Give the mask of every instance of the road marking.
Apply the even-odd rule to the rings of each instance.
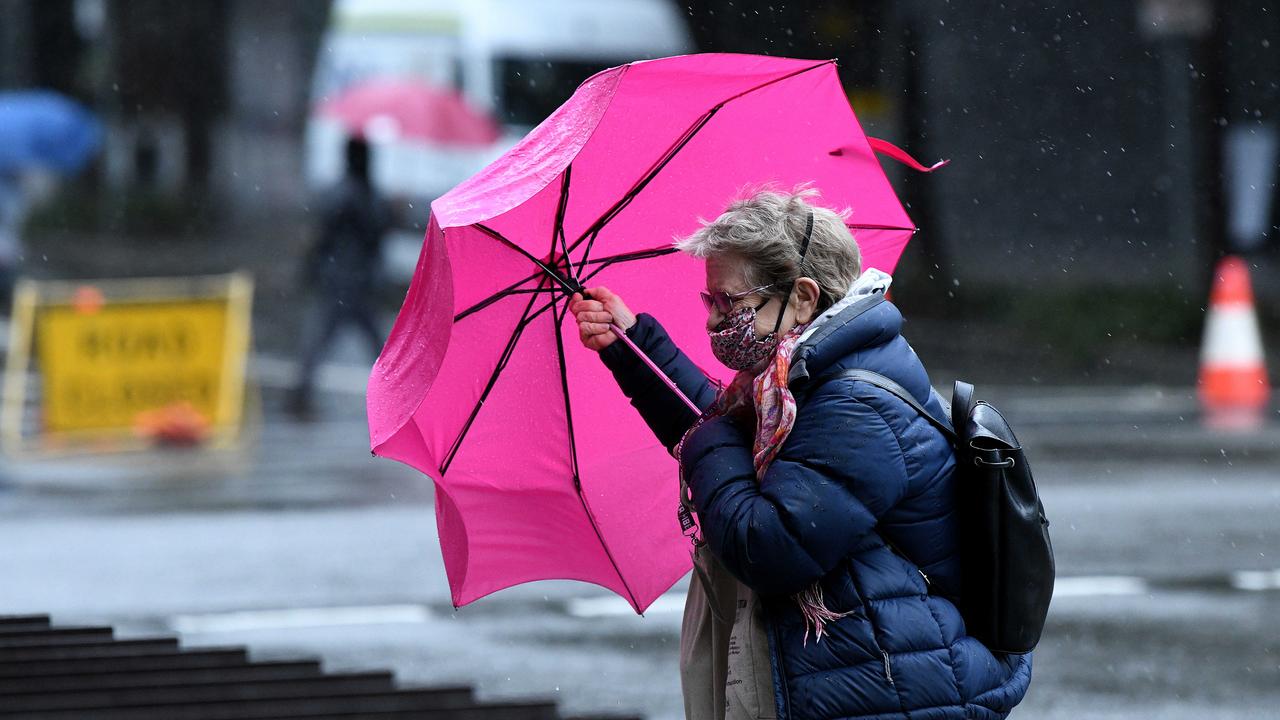
[[[309,608],[246,611],[174,616],[169,624],[174,631],[185,634],[223,633],[280,629],[389,624],[421,624],[431,620],[433,614],[423,605],[386,605],[376,606]],[[1144,595],[1151,591],[1153,585],[1142,578],[1130,576],[1081,576],[1056,578],[1053,598]],[[570,599],[566,605],[566,614],[583,619],[636,616],[634,609],[622,597],[610,595]],[[1230,574],[1229,583],[1233,589],[1248,591],[1280,590],[1280,570],[1264,571],[1238,571]],[[685,590],[662,594],[645,612],[645,616],[676,614],[684,612]]]
[[[1149,583],[1141,578],[1129,576],[1083,576],[1079,577],[1061,577],[1056,580],[1053,594],[1054,598],[1141,595],[1151,592]],[[567,603],[566,610],[569,615],[581,618],[598,618],[635,615],[635,610],[619,596],[601,596],[597,597],[572,599]],[[685,592],[667,592],[657,599],[645,612],[645,616],[683,612]],[[1263,589],[1280,588],[1280,570],[1274,576],[1268,575],[1272,584],[1262,588],[1249,587],[1244,589]]]
[[[610,596],[570,599],[566,608],[569,615],[581,618],[596,618],[637,615],[630,604],[620,597]],[[655,600],[653,604],[644,612],[645,616],[673,613],[682,613],[684,608],[685,591],[666,593]]]
[[[387,624],[417,624],[427,622],[431,616],[430,610],[420,605],[386,605],[378,606],[311,608],[247,611],[176,616],[170,620],[170,627],[179,633],[188,634],[221,633],[278,629]]]
[[[1280,570],[1273,570],[1269,571],[1241,571],[1233,572],[1230,577],[1230,583],[1233,588],[1238,590],[1255,591],[1280,590]]]
[[[1147,594],[1150,587],[1145,579],[1129,576],[1081,576],[1079,577],[1062,577],[1055,579],[1053,598],[1136,595]]]

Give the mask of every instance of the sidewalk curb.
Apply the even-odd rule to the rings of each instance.
[[[1272,462],[1280,459],[1280,427],[1273,425],[1252,432],[1232,433],[1201,428],[1195,420],[1183,423],[1107,424],[1090,424],[1084,423],[1033,425],[1020,429],[1020,439],[1030,459],[1089,461],[1116,460],[1177,460],[1216,464]]]

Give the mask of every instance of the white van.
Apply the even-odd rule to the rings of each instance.
[[[489,112],[502,126],[502,137],[490,147],[455,148],[405,143],[369,132],[375,147],[373,180],[382,193],[407,199],[415,205],[414,220],[425,225],[427,204],[501,154],[569,97],[578,84],[601,69],[632,61],[693,52],[693,46],[684,19],[675,0],[336,0],[320,50],[313,82],[312,108],[357,83],[374,78],[407,77],[458,90],[473,107]],[[312,116],[308,122],[306,149],[307,185],[314,191],[337,180],[342,172],[344,131],[334,121]],[[421,237],[420,227],[406,248],[404,241],[390,243],[389,253],[410,255],[407,266],[411,272]],[[393,256],[388,263],[396,274],[406,265]]]
[[[459,89],[477,107],[488,109],[505,122],[531,127],[563,101],[581,81],[598,70],[635,60],[690,53],[693,45],[675,0],[336,0],[321,48],[312,89],[315,100],[338,92],[354,82],[378,75],[410,76]],[[547,95],[563,96],[548,105]]]

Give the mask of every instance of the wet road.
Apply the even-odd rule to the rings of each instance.
[[[170,454],[6,465],[0,476],[0,612],[50,611],[59,622],[110,621],[132,634],[180,631],[186,644],[248,644],[258,658],[320,654],[330,669],[392,667],[404,683],[474,683],[483,697],[555,697],[567,712],[625,712],[665,719],[681,716],[676,664],[682,584],[640,619],[605,593],[578,583],[545,583],[510,589],[456,612],[450,606],[435,534],[429,484],[394,463],[368,458],[359,414],[353,406],[327,422],[304,426],[272,421],[242,455]],[[1280,522],[1280,481],[1273,465],[1149,461],[1039,464],[1036,470],[1051,520],[1061,580],[1029,697],[1016,716],[1046,718],[1262,718],[1280,715]]]

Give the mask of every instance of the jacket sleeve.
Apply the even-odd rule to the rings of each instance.
[[[663,445],[670,451],[698,418],[624,342],[616,341],[600,352],[601,359],[611,371],[622,390]],[[673,342],[659,323],[652,316],[643,313],[638,315],[636,324],[626,331],[628,336],[680,389],[696,405],[705,410],[715,398],[715,390],[705,375]]]
[[[751,435],[723,417],[707,421],[692,434],[682,449],[682,471],[692,490],[703,537],[720,560],[739,580],[763,595],[792,595],[829,573],[873,530],[879,518],[905,495],[908,478],[903,451],[893,430],[874,408],[852,397],[846,383],[830,382],[802,408],[781,453],[757,484],[753,467]]]

